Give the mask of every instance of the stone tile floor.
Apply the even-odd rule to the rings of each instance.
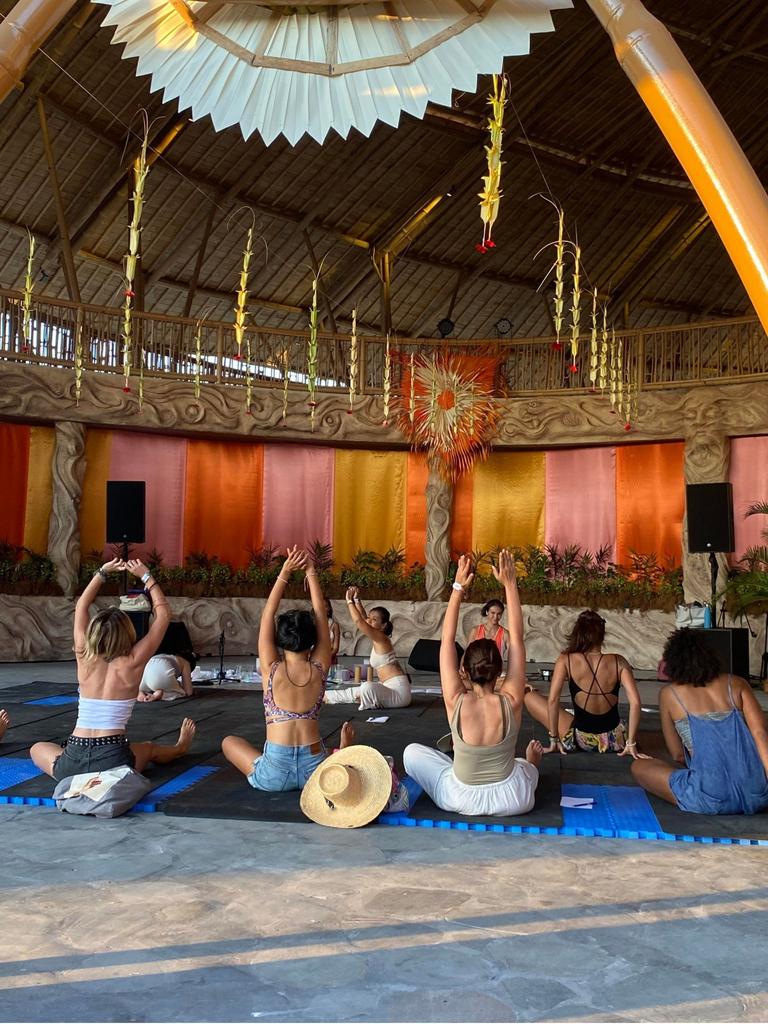
[[[0,933],[0,1021],[758,1021],[768,1019],[768,984],[765,980],[768,862],[764,849],[596,839],[451,833],[380,827],[345,833],[308,826],[169,818],[159,813],[106,821],[67,817],[51,810],[0,807],[2,922]],[[70,680],[73,666],[0,666],[0,687],[33,678]],[[642,696],[650,702],[655,683]]]

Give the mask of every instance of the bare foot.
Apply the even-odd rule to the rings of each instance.
[[[537,767],[540,765],[543,754],[543,749],[541,743],[536,740],[531,740],[526,749],[526,760],[530,763]]]
[[[185,718],[182,723],[176,747],[180,754],[185,753],[189,748],[196,734],[196,725],[195,721],[189,718]]]
[[[10,718],[7,711],[4,709],[0,709],[0,739],[1,741],[6,731],[10,724]]]
[[[348,721],[343,724],[341,728],[339,749],[342,749],[348,746],[355,745],[356,737],[355,727],[352,722]]]

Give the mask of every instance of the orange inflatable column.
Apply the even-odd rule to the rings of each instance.
[[[586,0],[611,38],[619,62],[661,130],[697,192],[727,251],[764,328],[768,331],[768,197],[758,178],[709,95],[665,26],[648,12],[640,0]]]

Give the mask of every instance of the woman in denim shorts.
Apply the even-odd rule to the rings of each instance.
[[[325,602],[315,569],[308,567],[308,554],[294,547],[288,550],[286,560],[267,600],[260,623],[258,649],[262,671],[268,673],[263,696],[266,727],[266,741],[263,752],[240,736],[227,736],[222,743],[222,750],[226,758],[245,775],[253,788],[272,792],[302,789],[306,781],[326,755],[317,720],[325,691],[327,673],[332,659],[330,636]],[[291,572],[305,572],[314,611],[295,610],[279,615],[275,632],[275,617]],[[278,648],[282,649],[284,657],[280,658]]]

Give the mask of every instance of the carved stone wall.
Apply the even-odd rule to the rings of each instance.
[[[707,429],[686,438],[685,445],[684,470],[686,484],[714,483],[727,481],[730,461],[730,438],[712,429]],[[686,515],[683,524],[683,535],[682,539],[684,588],[686,602],[699,601],[707,604],[711,598],[711,578],[708,554],[688,552],[688,528]],[[722,586],[727,578],[728,564],[727,554],[719,554],[717,558],[719,569],[718,589]]]
[[[453,495],[453,486],[442,477],[435,466],[431,464],[426,492],[427,516],[425,556],[426,560],[426,588],[427,596],[430,601],[440,600],[450,562],[450,535]]]
[[[0,661],[43,661],[72,660],[73,599],[62,597],[20,597],[0,594]],[[204,655],[217,655],[219,633],[225,633],[227,656],[255,657],[259,619],[265,603],[263,599],[198,599],[171,597],[172,616],[187,622],[196,651]],[[605,611],[607,649],[622,652],[638,670],[654,670],[660,658],[665,638],[674,628],[674,614],[663,612]],[[528,660],[553,662],[565,644],[565,637],[580,609],[549,606],[523,606]],[[394,628],[393,638],[397,654],[406,659],[418,639],[438,639],[446,605],[442,602],[388,602]],[[344,601],[334,600],[334,612],[341,629],[341,655],[368,656],[371,643],[354,629]],[[481,605],[467,603],[461,608],[458,637],[465,644],[481,620]],[[751,641],[750,656],[753,673],[759,670],[763,633]],[[284,601],[281,608],[308,607],[304,602]],[[95,604],[108,608],[111,599],[101,598]]]
[[[193,383],[161,378],[146,378],[144,407],[139,410],[137,393],[123,393],[122,380],[118,375],[85,373],[80,404],[75,405],[73,372],[51,368],[0,362],[0,416],[54,423],[63,420],[103,426],[195,434],[217,434],[357,445],[367,447],[406,448],[406,444],[394,421],[384,427],[381,396],[361,396],[353,414],[349,416],[347,394],[318,392],[315,431],[311,430],[304,392],[290,392],[287,418],[283,422],[281,389],[254,387],[251,416],[245,413],[244,389],[204,384],[199,401],[194,398]],[[640,394],[638,412],[631,432],[626,434],[604,395],[558,393],[540,397],[506,399],[494,444],[497,449],[531,446],[546,447],[682,439],[713,431],[730,436],[768,433],[768,379],[740,383],[646,390]]]
[[[76,586],[80,561],[79,513],[85,467],[85,441],[86,429],[84,424],[68,421],[58,421],[55,427],[55,446],[52,467],[52,505],[49,523],[48,554],[56,568],[57,581],[66,595],[73,595]]]

